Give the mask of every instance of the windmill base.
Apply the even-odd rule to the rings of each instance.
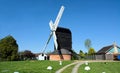
[[[53,54],[49,55],[49,60],[57,61],[61,60],[60,55],[51,55]],[[63,60],[71,60],[71,55],[61,55],[63,56]]]

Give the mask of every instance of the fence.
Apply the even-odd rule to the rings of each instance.
[[[113,60],[114,58],[113,54],[102,54],[100,55],[87,55],[85,58],[89,60]]]

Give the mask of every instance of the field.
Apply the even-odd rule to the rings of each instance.
[[[74,62],[72,61],[63,61],[63,65],[61,65],[63,66],[59,65],[59,61],[10,61],[12,62],[8,61],[10,62],[0,62],[0,73],[12,73],[16,72],[23,73],[55,73],[55,71],[68,64]],[[47,68],[49,65],[53,67],[53,69],[51,70],[47,70]]]
[[[23,73],[54,73],[59,69],[66,65],[71,63],[75,61],[63,61],[63,65],[59,65],[59,61],[9,61],[7,62],[0,62],[0,73],[12,73],[16,72]],[[92,62],[94,63],[89,63],[89,65],[91,69],[89,71],[85,71],[84,69],[86,65],[84,64],[81,65],[78,69],[78,73],[105,73],[103,72],[108,73],[120,73],[120,62]],[[62,72],[63,73],[71,73],[71,72],[75,65],[73,65],[69,67]],[[48,66],[52,66],[54,68],[51,70],[47,70],[47,68]]]
[[[120,62],[92,62],[94,63],[89,63],[90,70],[89,71],[85,71],[84,69],[86,65],[84,64],[81,65],[78,69],[78,73],[120,73]],[[75,65],[73,65],[65,69],[62,73],[71,73],[71,72]]]
[[[80,66],[78,71],[80,71],[77,73],[105,73],[103,72],[108,73],[120,73],[120,62],[96,62],[98,63],[94,62],[96,63],[90,63],[89,65],[91,69],[92,70],[86,71],[84,70],[85,66],[85,64],[84,64]]]

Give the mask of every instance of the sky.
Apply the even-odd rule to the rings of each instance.
[[[56,18],[60,8],[63,5],[65,8],[62,17],[58,26],[71,29],[72,35],[72,49],[78,53],[81,50],[85,52],[87,52],[87,50],[84,44],[86,39],[90,39],[92,44],[91,46],[97,51],[101,49],[103,47],[110,45],[112,45],[114,41],[116,42],[119,47],[120,45],[120,1],[118,0],[0,0],[0,39],[4,38],[6,36],[11,35],[16,39],[17,43],[19,46],[19,51],[29,50],[33,52],[34,53],[40,53],[44,46],[47,41],[50,34],[50,30],[49,23],[51,19],[54,22]],[[47,47],[46,52],[52,52],[54,49],[54,45],[53,38],[52,38],[49,43]]]

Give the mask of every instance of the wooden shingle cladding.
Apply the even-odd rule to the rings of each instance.
[[[72,48],[72,35],[70,30],[66,28],[58,27],[56,31],[57,39],[58,45],[58,49],[66,49],[71,50]]]

